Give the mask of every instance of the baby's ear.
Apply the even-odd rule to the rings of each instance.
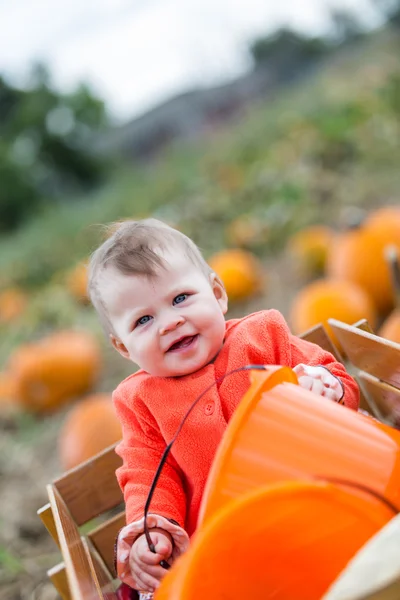
[[[223,314],[226,314],[228,307],[228,297],[223,283],[216,273],[210,273],[210,281],[211,285],[214,295],[217,300],[218,304],[219,304]]]
[[[129,353],[125,345],[117,338],[112,334],[109,335],[111,343],[116,350],[125,358],[130,359]]]

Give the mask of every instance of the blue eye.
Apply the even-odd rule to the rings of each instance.
[[[188,294],[180,294],[174,298],[173,303],[173,304],[177,304],[181,303],[186,300],[186,299],[188,296]]]
[[[137,326],[139,325],[143,325],[147,323],[152,317],[151,317],[148,315],[146,315],[137,320],[135,325]]]

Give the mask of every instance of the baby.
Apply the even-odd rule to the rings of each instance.
[[[224,374],[238,367],[252,364],[289,366],[296,372],[300,385],[329,400],[340,402],[353,409],[358,409],[359,396],[358,386],[334,357],[317,346],[292,335],[282,315],[277,310],[265,310],[237,319],[225,320],[228,298],[222,282],[209,266],[192,240],[181,233],[154,219],[122,222],[92,256],[89,271],[89,291],[91,299],[114,348],[123,356],[137,365],[140,369],[123,381],[114,392],[113,401],[122,426],[123,438],[116,450],[123,460],[123,465],[116,474],[125,498],[127,526],[120,532],[117,545],[118,573],[121,580],[143,593],[155,591],[166,572],[159,562],[166,559],[171,564],[189,546],[189,539],[195,530],[204,487],[218,445],[232,415],[249,386],[248,372],[241,371],[219,381]],[[147,520],[156,553],[150,550],[144,534],[144,507],[160,458],[192,403],[206,388],[215,382],[190,415],[176,440],[158,481]]]

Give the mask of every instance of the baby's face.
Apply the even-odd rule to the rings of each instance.
[[[102,283],[101,294],[106,304],[110,320],[117,336],[111,336],[113,344],[120,353],[131,360],[151,375],[165,377],[183,376],[196,371],[213,360],[222,346],[225,332],[225,322],[224,315],[227,309],[227,297],[224,289],[214,274],[209,279],[193,263],[176,251],[166,256],[167,269],[163,269],[153,278],[124,275],[113,269],[107,270],[107,284]]]

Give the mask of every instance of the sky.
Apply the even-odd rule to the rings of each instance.
[[[0,0],[0,73],[16,85],[24,85],[33,62],[42,61],[48,65],[55,87],[67,91],[72,89],[81,81],[86,81],[105,101],[115,119],[121,121],[131,118],[184,89],[226,81],[250,67],[250,61],[247,49],[250,41],[285,24],[302,31],[314,34],[325,32],[329,26],[329,7],[344,7],[357,12],[357,16],[367,23],[375,23],[377,17],[369,0],[75,0]]]

